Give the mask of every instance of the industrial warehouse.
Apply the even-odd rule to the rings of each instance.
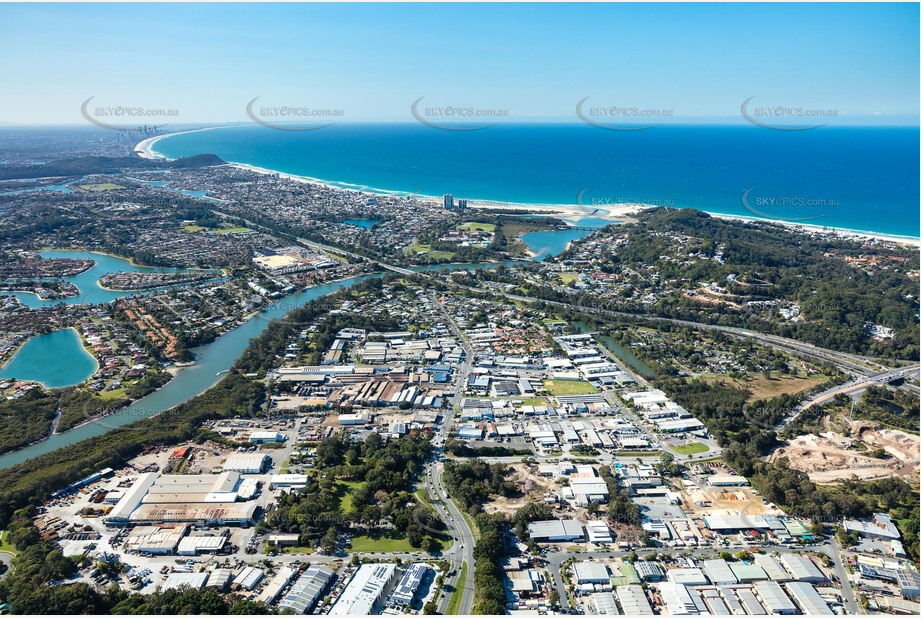
[[[238,472],[225,472],[218,475],[162,475],[158,473],[142,473],[103,520],[107,526],[121,526],[143,524],[178,523],[194,523],[214,525],[236,525],[247,526],[254,523],[257,504],[253,502],[238,502],[240,497],[237,490],[241,483],[241,478]]]

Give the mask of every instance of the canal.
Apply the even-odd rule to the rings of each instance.
[[[216,384],[246,348],[252,338],[257,337],[273,318],[281,318],[294,308],[343,288],[351,286],[372,277],[381,277],[381,273],[350,278],[317,286],[289,296],[273,304],[240,326],[226,333],[211,343],[192,350],[196,358],[195,364],[182,368],[172,380],[156,391],[111,415],[95,420],[61,433],[56,433],[41,441],[21,449],[0,456],[0,469],[8,468],[32,458],[127,425],[136,420],[154,415],[185,402]],[[111,301],[128,293],[104,290],[96,284],[97,278],[106,272],[122,270],[144,270],[120,258],[81,251],[42,251],[42,257],[92,258],[98,262],[95,267],[70,279],[85,293],[69,304],[93,304]],[[545,237],[543,242],[532,240],[532,250],[543,255],[555,254],[564,249],[567,242],[561,245],[559,237]],[[486,268],[496,268],[497,263],[480,264],[441,264],[415,268],[418,272]],[[47,383],[48,375],[33,378]],[[26,294],[35,302],[42,304],[34,295]],[[164,269],[169,273],[178,269]],[[589,232],[579,231],[582,236]]]

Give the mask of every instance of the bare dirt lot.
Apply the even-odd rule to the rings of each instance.
[[[831,483],[854,477],[865,480],[893,476],[898,476],[913,484],[919,484],[919,447],[921,443],[919,436],[896,430],[886,429],[875,423],[864,421],[849,421],[850,437],[834,431],[796,437],[786,446],[776,449],[768,459],[773,461],[780,457],[787,457],[791,467],[806,472],[811,480],[818,483]],[[881,460],[868,455],[877,448],[882,448],[887,456]]]
[[[540,476],[530,470],[526,464],[513,464],[508,467],[512,470],[505,478],[509,479],[514,478],[522,495],[516,498],[497,498],[484,505],[484,511],[488,513],[500,512],[512,516],[519,509],[532,502],[538,502],[548,495],[548,491],[555,485],[551,480]]]

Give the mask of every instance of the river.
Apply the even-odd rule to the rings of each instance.
[[[245,349],[251,339],[259,335],[272,319],[282,317],[294,308],[315,299],[380,274],[355,277],[314,287],[284,298],[211,343],[192,350],[196,358],[195,364],[181,369],[173,379],[161,388],[114,414],[87,423],[21,449],[0,456],[0,469],[7,468],[32,458],[126,425],[137,419],[151,416],[182,403],[205,391],[219,381],[222,373],[228,370]],[[179,269],[163,269],[132,266],[128,261],[117,257],[81,251],[48,250],[40,252],[43,257],[91,258],[96,260],[96,266],[76,276],[67,278],[81,289],[81,296],[65,301],[69,304],[92,304],[108,302],[130,293],[105,290],[97,285],[98,278],[107,272],[126,271],[159,271],[174,272]],[[569,240],[589,234],[587,230],[538,232],[531,237],[529,247],[541,256],[554,255],[565,249]],[[420,271],[494,268],[497,264],[442,264],[412,269]],[[29,307],[48,305],[48,301],[41,301],[33,294],[23,293],[16,296]],[[573,235],[562,243],[563,236]]]
[[[382,273],[359,276],[314,287],[281,299],[240,326],[226,333],[211,343],[192,350],[196,357],[196,364],[182,368],[172,380],[156,391],[113,414],[90,422],[13,452],[0,456],[0,469],[8,468],[29,459],[124,426],[138,419],[151,416],[189,400],[216,384],[246,348],[252,338],[257,337],[272,319],[282,317],[293,309],[315,299],[360,282],[371,277],[381,277]],[[421,271],[492,268],[497,264],[442,264],[413,269]]]
[[[162,267],[146,267],[133,265],[126,259],[104,254],[84,251],[47,250],[38,252],[42,257],[48,259],[57,258],[90,259],[95,260],[95,266],[77,275],[53,280],[73,283],[81,291],[78,296],[60,300],[42,300],[30,292],[0,292],[0,295],[13,295],[24,305],[31,308],[49,307],[59,303],[70,305],[97,304],[107,303],[122,297],[151,292],[151,290],[135,291],[117,291],[105,289],[99,286],[98,279],[105,274],[120,272],[159,272],[170,273],[193,272],[189,269]],[[221,275],[216,273],[215,279]]]

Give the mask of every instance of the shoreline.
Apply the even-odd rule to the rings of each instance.
[[[547,212],[536,216],[557,216],[576,227],[580,218],[592,217],[619,222],[646,209],[660,207],[652,204],[609,204],[589,207],[576,204],[548,204],[509,202],[471,198],[467,200],[469,209],[486,210],[511,210]],[[881,241],[921,248],[921,237],[908,236],[853,229],[803,224],[788,221],[721,213],[702,210],[712,217],[755,223],[776,223],[796,232],[815,232],[832,236],[854,237]],[[238,162],[227,161],[228,165],[236,168],[336,190],[392,197],[407,197],[411,195],[424,202],[438,203],[440,197],[364,186],[355,189],[353,183],[342,183],[300,175]],[[229,127],[222,126],[203,128],[151,137],[139,142],[134,149],[139,156],[153,160],[172,160],[153,150],[153,146],[159,141],[168,137]]]
[[[80,386],[84,384],[94,377],[99,370],[101,366],[96,356],[87,348],[82,335],[75,327],[71,326],[50,331],[46,333],[35,334],[25,339],[12,355],[0,366],[0,370],[5,369],[9,365],[28,343],[36,338],[62,331],[69,330],[73,331],[80,343],[80,346],[84,353],[93,361],[96,366],[92,373],[84,380],[78,383],[64,386],[53,387],[49,386],[44,382],[38,380],[17,378],[0,378],[0,380],[12,380],[19,382],[35,383],[45,390],[51,391]]]

